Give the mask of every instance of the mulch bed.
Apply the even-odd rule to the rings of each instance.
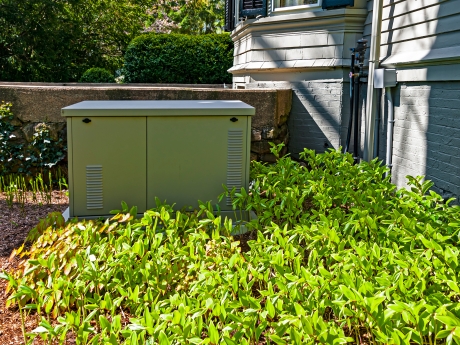
[[[52,195],[50,204],[48,204],[38,196],[38,200],[34,202],[30,192],[27,197],[28,202],[23,204],[14,203],[11,207],[7,204],[5,194],[0,193],[0,271],[9,271],[13,269],[18,262],[16,258],[9,262],[9,257],[13,249],[21,246],[30,230],[37,225],[40,219],[44,218],[51,212],[58,211],[63,212],[68,206],[68,198],[63,191],[54,191]],[[6,280],[0,279],[0,345],[9,345],[24,344],[21,326],[21,318],[18,310],[6,308],[5,303],[7,298],[5,291],[7,284]],[[26,331],[29,332],[36,328],[38,320],[36,316],[31,315],[26,318]],[[43,343],[37,339],[33,344],[38,344]]]

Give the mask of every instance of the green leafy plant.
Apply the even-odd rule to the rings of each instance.
[[[81,83],[115,83],[115,79],[113,74],[107,70],[103,68],[100,68],[94,67],[85,71],[79,81]]]
[[[253,162],[251,172],[252,184],[248,191],[226,190],[235,208],[254,211],[258,217],[247,224],[254,233],[244,252],[231,235],[234,224],[215,215],[211,203],[200,203],[197,210],[189,213],[174,212],[172,208],[157,201],[157,207],[144,213],[142,218],[136,220],[137,208],[123,203],[120,211],[110,220],[79,221],[75,219],[65,223],[59,214],[52,214],[32,231],[29,240],[33,242],[30,249],[18,248],[13,254],[26,258],[15,272],[1,274],[8,282],[9,306],[18,305],[26,320],[29,311],[41,315],[41,323],[32,333],[25,333],[25,343],[38,336],[47,341],[64,342],[68,333],[73,333],[77,344],[261,344],[460,344],[460,303],[459,273],[460,209],[430,190],[432,183],[420,177],[408,177],[411,188],[398,190],[385,175],[386,169],[377,161],[354,164],[351,155],[332,150],[320,155],[306,149],[302,154],[303,164],[281,156],[275,164],[269,165]],[[281,151],[282,144],[271,148],[276,155]]]
[[[210,34],[197,36],[180,34],[162,34],[150,33],[141,35],[133,40],[127,48],[124,66],[125,82],[132,83],[183,83],[196,84],[231,83],[231,75],[227,71],[233,64],[233,42],[228,34]]]
[[[21,130],[21,125],[17,124],[18,120],[14,116],[11,110],[12,104],[2,101],[0,105],[0,176],[18,173],[30,176],[40,173],[47,174],[50,170],[55,170],[57,166],[65,160],[67,148],[62,138],[53,138],[50,129],[49,124],[44,123],[40,123],[34,126],[34,132],[31,142],[18,141],[18,134]]]
[[[0,176],[0,193],[4,193],[6,197],[6,202],[9,207],[13,206],[14,202],[19,203],[22,209],[24,210],[25,203],[29,202],[29,197],[31,202],[42,204],[44,203],[51,204],[53,191],[58,185],[61,195],[63,192],[67,193],[68,185],[60,169],[58,169],[54,176],[49,170],[48,175],[45,180],[40,173],[36,176],[32,177],[21,174],[12,174],[4,176]]]

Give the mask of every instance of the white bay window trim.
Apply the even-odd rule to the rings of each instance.
[[[272,7],[271,11],[273,15],[280,14],[288,14],[285,12],[298,12],[322,9],[322,0],[317,0],[309,4],[297,4],[303,2],[303,0],[272,0]],[[282,5],[284,1],[284,7]],[[286,5],[287,2],[290,5]]]

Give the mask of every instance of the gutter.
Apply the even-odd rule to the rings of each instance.
[[[381,39],[382,11],[383,13],[383,0],[374,0],[373,7],[370,53],[369,60],[368,83],[366,109],[366,123],[364,143],[364,151],[363,156],[364,160],[371,161],[374,157],[374,147],[375,125],[375,120],[377,108],[376,94],[377,94],[376,90],[374,87],[374,73],[375,69],[379,68],[380,47]]]

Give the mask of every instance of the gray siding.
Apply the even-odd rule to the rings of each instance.
[[[418,61],[429,60],[432,55],[438,58],[460,57],[460,0],[446,0],[410,0],[396,1],[384,0],[382,19],[381,52],[380,56],[383,63],[393,65],[417,62]],[[365,22],[364,37],[370,40],[373,5],[373,0],[369,0],[368,5],[369,14]]]

